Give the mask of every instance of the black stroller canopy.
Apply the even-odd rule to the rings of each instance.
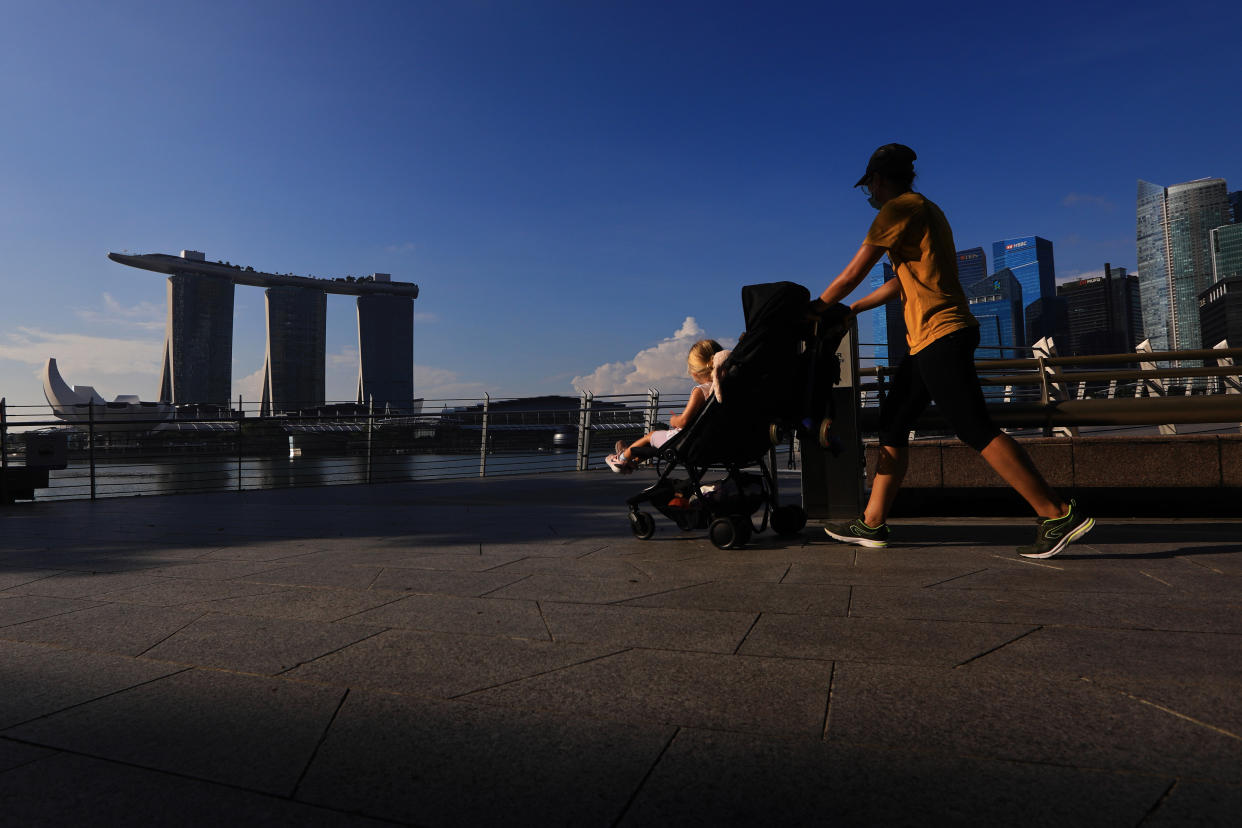
[[[742,288],[742,299],[746,330],[750,332],[776,325],[797,324],[804,319],[810,299],[809,291],[805,286],[783,280],[782,282],[749,285]]]

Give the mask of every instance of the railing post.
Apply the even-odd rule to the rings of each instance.
[[[373,443],[374,415],[374,396],[368,402],[367,428],[366,439],[366,483],[371,485],[372,481]]]
[[[644,416],[644,434],[648,434],[653,431],[658,418],[659,402],[659,390],[652,388],[648,388],[648,394],[647,407]]]
[[[1143,379],[1137,384],[1135,398],[1142,396],[1144,389],[1149,397],[1165,397],[1165,389],[1163,381],[1157,377]],[[1135,348],[1137,354],[1152,353],[1153,349],[1149,339],[1146,339]],[[1173,435],[1177,433],[1175,425],[1169,424],[1159,424],[1158,433],[1162,435]],[[1140,361],[1140,371],[1157,371],[1157,363]]]
[[[243,491],[243,456],[244,416],[244,404],[242,395],[239,394],[238,401],[237,436],[237,489],[239,492]]]
[[[585,471],[589,467],[590,433],[591,416],[593,397],[592,392],[584,391],[582,395],[582,402],[579,415],[578,455],[576,467],[578,471]]]
[[[1060,372],[1056,367],[1047,365],[1046,360],[1057,356],[1055,344],[1051,337],[1043,337],[1032,345],[1040,373],[1041,405],[1048,409],[1051,402],[1069,399],[1069,395],[1060,380]],[[1055,427],[1045,424],[1043,431],[1045,436],[1059,434],[1072,437],[1078,435],[1078,427]]]
[[[490,395],[485,393],[485,397],[482,408],[481,421],[481,433],[480,454],[479,477],[485,477],[486,473],[487,447]]]
[[[0,398],[0,508],[8,504],[7,492],[7,469],[8,465],[7,454],[7,417],[6,398]]]
[[[90,499],[95,501],[97,493],[95,445],[96,436],[95,425],[95,404],[93,400],[88,404],[88,459],[89,465]]]
[[[1218,386],[1223,384],[1225,394],[1242,394],[1242,382],[1240,378],[1242,374],[1231,376],[1227,375],[1216,378]],[[1229,357],[1219,357],[1216,361],[1219,367],[1234,367],[1234,360]],[[1223,340],[1214,346],[1214,350],[1230,348],[1227,340]],[[4,401],[0,400],[0,415],[2,413]],[[1242,431],[1242,424],[1239,424],[1239,431]]]

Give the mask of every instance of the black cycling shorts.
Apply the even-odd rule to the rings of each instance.
[[[917,419],[932,401],[961,441],[980,451],[1001,433],[989,417],[974,362],[974,352],[979,343],[979,328],[971,326],[950,333],[936,340],[915,354],[905,356],[894,376],[890,390],[880,405],[879,440],[883,446],[904,447],[909,444],[909,433]]]

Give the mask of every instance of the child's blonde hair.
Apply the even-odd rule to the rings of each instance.
[[[687,360],[688,368],[691,374],[695,376],[707,375],[711,373],[713,355],[723,350],[723,346],[711,339],[704,339],[697,342],[691,347]]]

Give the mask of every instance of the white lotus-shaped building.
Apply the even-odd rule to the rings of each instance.
[[[69,386],[60,375],[55,358],[49,358],[44,370],[43,381],[45,398],[57,418],[76,425],[86,425],[93,419],[97,427],[108,430],[150,430],[156,426],[156,421],[168,420],[175,411],[170,403],[141,401],[137,395],[119,395],[111,402],[106,401],[92,386]]]

